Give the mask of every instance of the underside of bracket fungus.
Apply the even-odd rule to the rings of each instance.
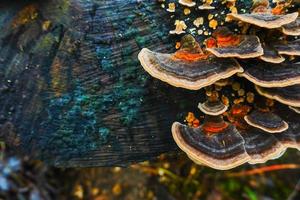
[[[229,29],[225,27],[221,27],[213,33],[212,38],[207,39],[206,43],[207,49],[205,49],[218,57],[235,57],[244,59],[249,58],[253,58],[264,55],[263,54],[263,49],[261,45],[260,41],[258,37],[254,35],[236,35],[232,33]]]
[[[277,101],[286,105],[297,107],[300,107],[300,86],[298,83],[297,85],[293,85],[288,87],[272,88],[265,88],[257,86],[256,87],[257,90],[259,94],[268,98],[271,99],[277,100]]]
[[[144,48],[139,54],[138,57],[144,69],[152,76],[176,87],[180,87],[192,90],[197,90],[201,88],[212,84],[221,79],[227,78],[243,70],[235,60],[231,59],[223,59],[204,53],[203,52],[199,45],[191,35],[185,35],[182,40],[182,48],[173,54],[166,54],[154,52]]]
[[[269,4],[268,0],[260,0],[253,4],[252,13],[241,14],[233,13],[229,14],[228,17],[237,20],[250,24],[257,25],[255,26],[271,29],[279,28],[290,23],[295,22],[298,16],[298,12],[291,13],[287,14],[274,12],[269,8]]]
[[[244,77],[255,84],[260,86],[263,87],[285,87],[297,84],[300,84],[300,64],[296,63],[287,63],[273,64],[265,62],[259,61],[251,61],[243,64],[244,71],[245,72],[238,75]]]
[[[280,133],[288,129],[288,124],[278,116],[275,114],[269,111],[264,111],[256,110],[252,112],[251,113],[251,114],[245,116],[244,118],[245,120],[249,125],[270,133]]]

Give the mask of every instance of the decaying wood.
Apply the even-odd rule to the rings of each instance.
[[[176,149],[170,133],[170,126],[175,119],[183,118],[182,113],[192,106],[197,105],[200,93],[187,91],[171,87],[150,78],[142,69],[137,60],[137,54],[141,48],[146,47],[163,52],[172,49],[173,45],[168,38],[169,25],[166,21],[166,13],[161,11],[159,4],[152,0],[146,1],[127,0],[107,1],[54,0],[52,1],[1,1],[0,7],[0,114],[1,134],[3,138],[12,137],[9,147],[13,150],[18,150],[23,153],[28,153],[53,164],[61,166],[107,166],[126,165],[132,162],[147,160],[165,152]]]

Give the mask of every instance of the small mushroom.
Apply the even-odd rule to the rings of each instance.
[[[244,72],[244,73],[238,75],[244,77],[255,84],[260,86],[269,88],[272,87],[285,87],[297,84],[300,84],[300,63],[288,63],[272,64],[260,61],[254,60],[256,61],[251,61],[243,64]]]
[[[244,146],[244,141],[240,134],[234,126],[223,121],[222,116],[207,116],[205,121],[203,125],[197,128],[188,127],[177,122],[173,123],[172,130],[173,137],[178,146],[197,164],[204,164],[210,167],[221,170],[225,170],[233,168],[242,164],[249,161],[250,158],[246,152]]]
[[[209,97],[207,101],[203,103],[199,103],[198,108],[205,114],[212,116],[217,116],[222,114],[227,111],[228,107],[222,103],[219,99],[218,93],[216,92],[212,92],[211,96]]]
[[[288,129],[288,124],[277,115],[271,112],[267,111],[254,110],[254,111],[244,117],[245,120],[250,126],[255,127],[269,133],[280,133]]]
[[[141,64],[148,73],[153,76],[176,87],[180,87],[192,90],[197,90],[201,88],[212,84],[217,81],[231,76],[238,72],[242,72],[243,70],[235,60],[231,59],[222,59],[203,53],[199,45],[191,35],[183,37],[180,50],[173,54],[168,54],[153,52],[147,49],[142,49],[138,56]]]
[[[296,12],[288,14],[284,14],[272,12],[272,11],[269,6],[269,2],[266,0],[258,0],[260,1],[255,1],[252,8],[252,13],[241,14],[233,13],[228,14],[228,17],[234,19],[251,24],[261,27],[267,28],[270,29],[279,28],[283,26],[284,25],[289,24],[293,22],[297,19],[298,15],[298,12]]]
[[[285,131],[281,133],[275,134],[274,135],[281,143],[283,145],[287,148],[294,148],[300,150],[300,134],[299,125],[292,127],[286,131]]]
[[[263,43],[263,48],[264,54],[258,58],[260,58],[260,59],[266,62],[273,63],[277,63],[275,64],[281,63],[285,61],[285,58],[278,53],[276,49],[268,45],[264,44]]]
[[[199,10],[211,10],[215,9],[215,7],[210,5],[214,2],[211,0],[207,0],[204,2],[205,3],[198,7]]]
[[[275,44],[274,47],[278,52],[279,54],[295,56],[300,56],[300,39],[293,41],[283,42],[280,44]]]
[[[261,45],[260,41],[258,37],[253,35],[236,35],[231,32],[228,28],[224,27],[220,27],[212,34],[213,38],[209,38],[206,42],[207,49],[205,49],[218,57],[235,57],[244,59],[257,57],[263,55],[263,49]]]
[[[279,140],[277,140],[275,136],[257,128],[251,127],[248,128],[240,131],[242,136],[245,141],[245,147],[246,151],[251,158],[252,159],[248,162],[251,164],[264,163],[269,160],[272,159],[280,157],[284,152],[285,152],[286,148]]]
[[[228,107],[225,105],[220,101],[209,101],[209,100],[203,103],[199,103],[198,108],[204,113],[208,115],[216,116],[221,114],[227,111]]]
[[[267,98],[276,100],[286,105],[297,107],[300,107],[300,85],[299,84],[295,85],[281,88],[265,88],[257,86],[256,87],[257,92],[261,95],[267,97]]]
[[[192,0],[179,0],[179,4],[189,7],[194,7],[196,4],[197,3]]]
[[[297,20],[289,24],[285,25],[282,27],[282,31],[285,35],[298,36],[300,35],[300,18],[297,18]]]
[[[290,125],[288,130],[285,131],[281,133],[273,134],[285,147],[290,148],[295,148],[299,150],[300,150],[300,133],[299,114],[297,113],[292,111],[285,106],[284,105],[280,105],[275,108],[277,108],[276,112],[280,114],[283,119],[284,120]]]

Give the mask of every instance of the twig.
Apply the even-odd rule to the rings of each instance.
[[[251,170],[238,172],[230,173],[229,173],[225,176],[230,177],[234,177],[249,176],[259,174],[266,173],[266,172],[282,170],[289,169],[300,169],[300,165],[294,164],[281,164],[277,165],[274,165],[268,166],[257,168]]]

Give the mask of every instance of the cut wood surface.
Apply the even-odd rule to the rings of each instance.
[[[0,132],[10,148],[36,157],[59,166],[113,166],[124,165],[153,158],[165,152],[177,149],[173,141],[170,128],[173,121],[184,118],[181,114],[190,106],[196,106],[200,98],[199,92],[192,92],[172,87],[151,78],[144,72],[137,59],[137,55],[141,48],[145,47],[162,52],[167,52],[173,49],[173,44],[168,37],[169,27],[166,14],[155,1],[115,0],[97,1],[61,0],[47,1],[0,1]]]

